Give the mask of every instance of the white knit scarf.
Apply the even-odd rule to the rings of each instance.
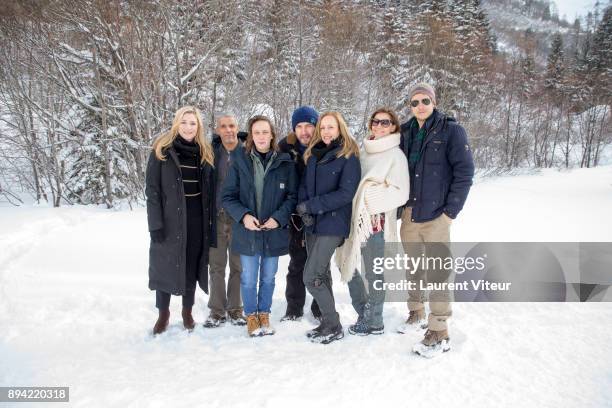
[[[347,282],[351,280],[355,272],[361,272],[361,245],[366,242],[373,232],[371,217],[381,213],[385,213],[384,234],[385,242],[398,242],[396,208],[405,204],[409,197],[409,176],[407,159],[399,147],[400,141],[400,133],[395,133],[378,139],[364,140],[364,147],[360,153],[360,160],[362,171],[362,177],[352,203],[352,219],[350,233],[343,245],[336,250],[335,261],[341,273],[342,282]]]

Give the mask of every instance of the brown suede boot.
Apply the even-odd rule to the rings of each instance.
[[[275,334],[275,330],[270,324],[269,313],[259,313],[258,318],[259,316],[259,321],[261,326],[261,330],[263,335],[271,335]]]
[[[425,309],[419,310],[413,310],[409,312],[409,316],[406,321],[397,328],[397,332],[403,334],[415,330],[421,330],[426,328],[427,324]]]
[[[424,336],[423,340],[413,346],[413,352],[427,358],[432,358],[450,350],[450,340],[448,330],[444,330],[436,331],[428,329]]]
[[[260,336],[263,334],[261,330],[261,327],[257,314],[249,314],[251,315],[247,315],[247,330],[250,337],[255,337]]]
[[[156,335],[160,334],[166,331],[167,328],[169,323],[170,312],[169,309],[164,309],[166,310],[159,309],[159,316],[157,321],[154,326],[153,330],[153,334]]]
[[[185,329],[190,331],[194,329],[195,325],[195,322],[192,316],[192,307],[183,307],[182,312],[183,325]]]

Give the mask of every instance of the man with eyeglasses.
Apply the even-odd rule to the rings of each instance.
[[[436,109],[436,96],[433,87],[425,83],[419,83],[410,90],[409,101],[413,117],[401,126],[401,147],[408,159],[410,179],[410,195],[402,213],[400,234],[407,256],[420,257],[424,254],[431,258],[449,256],[450,226],[463,207],[469,192],[474,174],[473,158],[465,130],[455,120]],[[409,291],[408,303],[409,315],[405,323],[398,328],[398,332],[405,333],[409,331],[426,329],[423,340],[413,346],[413,352],[426,357],[433,357],[451,349],[447,321],[452,312],[448,291],[430,292],[430,313],[427,319],[424,304],[425,296],[418,281],[445,281],[451,272],[443,268],[437,270],[433,268],[426,271],[422,268],[406,275],[408,279],[416,282],[416,290]]]

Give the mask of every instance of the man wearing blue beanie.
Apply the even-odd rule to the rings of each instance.
[[[307,256],[306,252],[303,227],[301,218],[296,215],[291,217],[290,228],[291,239],[289,249],[290,261],[288,269],[286,291],[287,307],[285,315],[280,321],[299,320],[303,315],[303,308],[305,304],[306,291],[303,281],[303,271]],[[300,181],[305,169],[303,155],[314,133],[319,116],[317,111],[311,106],[302,106],[294,110],[292,117],[292,130],[287,137],[280,141],[278,146],[280,151],[288,153],[296,163],[296,168]],[[317,304],[313,299],[311,310],[315,318],[320,319],[321,313]]]

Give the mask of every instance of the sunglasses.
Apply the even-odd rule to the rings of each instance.
[[[425,98],[421,100],[412,100],[411,99],[410,104],[412,107],[416,107],[421,103],[426,106],[430,105],[431,101],[429,98]]]
[[[380,125],[383,127],[388,127],[392,125],[392,121],[387,119],[377,120],[379,119],[373,119],[371,120],[371,124],[372,128],[374,126]]]

